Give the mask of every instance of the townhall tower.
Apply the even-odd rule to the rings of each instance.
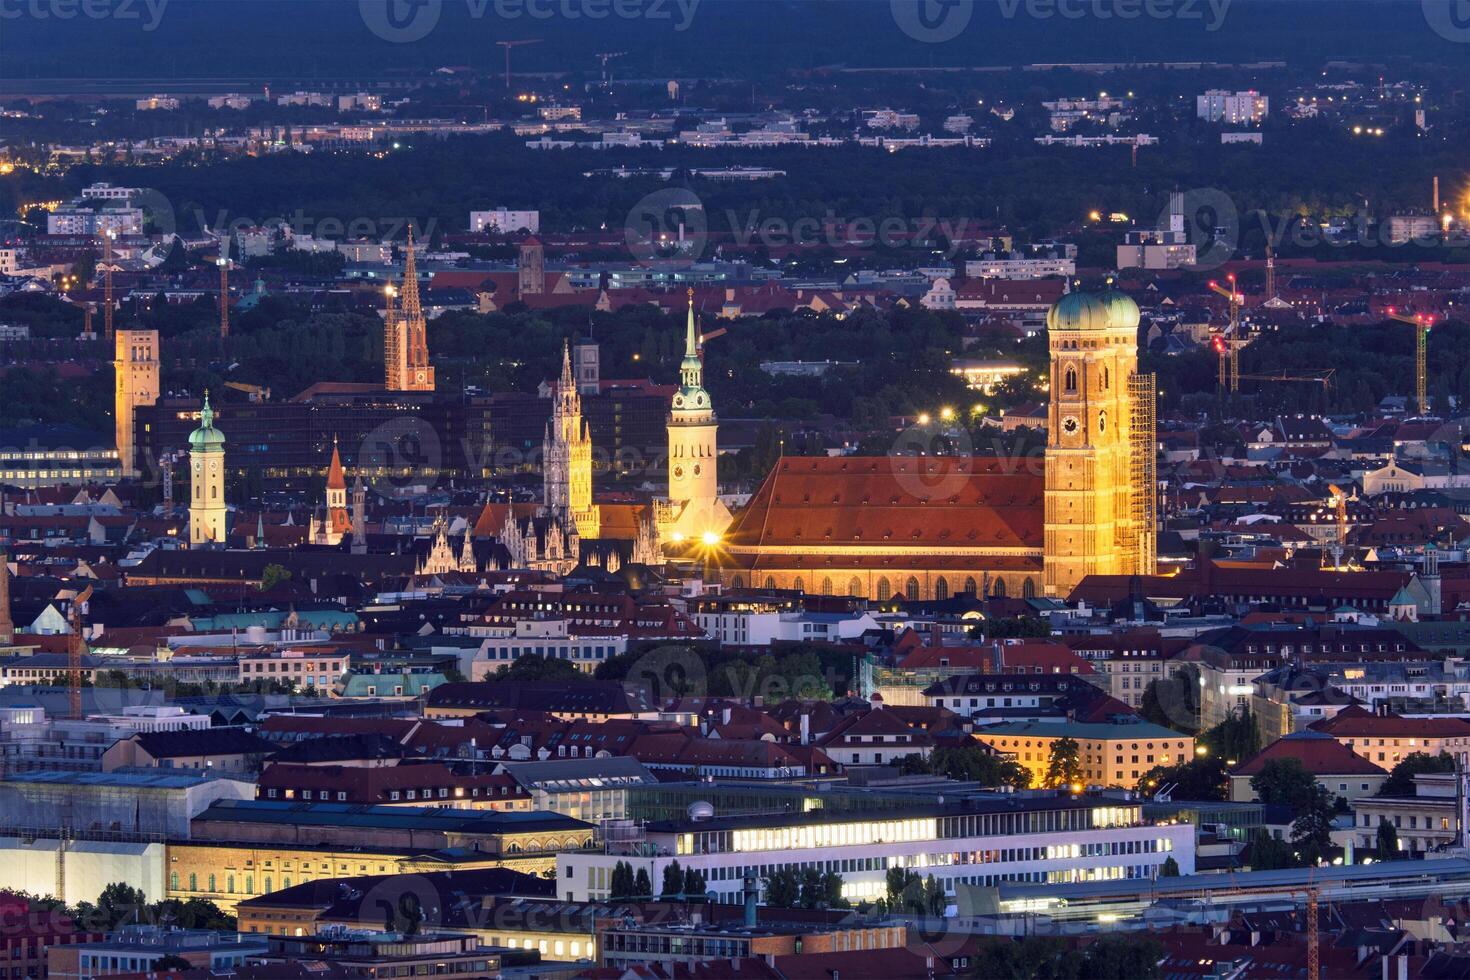
[[[562,372],[553,393],[553,411],[546,427],[543,443],[543,503],[547,511],[573,523],[580,537],[592,539],[599,537],[599,514],[592,501],[592,446],[589,429],[582,416],[579,388],[573,374],[569,348],[564,345]]]
[[[200,427],[189,436],[191,483],[189,513],[189,539],[191,548],[209,544],[224,544],[226,537],[226,508],[224,496],[224,436],[213,424],[214,415],[206,391],[200,415]]]
[[[1139,309],[1127,295],[1111,290],[1100,294],[1072,293],[1065,296],[1049,311],[1047,322],[1050,351],[1050,400],[1045,468],[1044,517],[1044,584],[1046,594],[1065,598],[1087,574],[1150,575],[1156,572],[1155,376],[1137,373]]]

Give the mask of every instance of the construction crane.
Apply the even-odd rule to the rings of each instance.
[[[600,60],[602,71],[602,84],[603,88],[607,88],[610,83],[610,78],[608,72],[608,62],[613,59],[626,56],[628,52],[622,51],[617,52],[604,52],[594,55]]]
[[[229,337],[229,305],[228,280],[229,260],[227,256],[221,255],[218,260],[220,272],[220,336],[222,340]]]
[[[82,719],[81,696],[82,660],[85,643],[82,633],[81,612],[82,606],[90,600],[94,589],[89,585],[76,595],[72,602],[70,614],[71,635],[68,647],[68,689],[70,717],[77,720]]]
[[[1276,298],[1274,254],[1273,249],[1268,235],[1265,245],[1266,264],[1265,268],[1266,282],[1265,292],[1268,300]]]
[[[1319,889],[1315,882],[1315,867],[1310,875],[1306,895],[1308,961],[1307,980],[1321,980],[1320,965],[1319,904]]]
[[[507,91],[511,88],[511,49],[517,47],[540,43],[541,39],[523,39],[525,40],[500,41],[494,42],[504,49],[505,59],[504,78]]]
[[[1328,486],[1335,515],[1336,531],[1335,543],[1333,548],[1334,570],[1342,570],[1342,559],[1346,549],[1347,541],[1347,496],[1337,485],[1333,484]]]
[[[1229,323],[1224,333],[1216,338],[1215,348],[1220,357],[1218,384],[1221,396],[1227,391],[1233,394],[1239,391],[1239,363],[1238,354],[1240,343],[1239,335],[1240,331],[1239,320],[1243,297],[1236,288],[1236,277],[1231,273],[1227,278],[1229,289],[1214,281],[1208,283],[1211,290],[1228,301]]]
[[[247,394],[249,402],[256,403],[268,401],[272,392],[270,388],[243,382],[228,381],[223,384],[227,388]]]
[[[115,234],[115,229],[108,228],[104,235],[104,320],[105,340],[110,345],[114,338],[114,325],[112,261],[112,244]]]
[[[1429,415],[1429,404],[1427,392],[1427,337],[1434,323],[1434,315],[1401,313],[1395,307],[1389,307],[1386,312],[1392,320],[1416,326],[1416,392],[1417,412],[1421,417]]]

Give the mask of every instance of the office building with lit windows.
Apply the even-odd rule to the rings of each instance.
[[[614,867],[621,861],[643,870],[657,883],[671,863],[700,871],[719,902],[741,903],[746,875],[762,880],[778,869],[813,869],[842,876],[844,896],[857,902],[885,895],[887,870],[899,866],[936,879],[952,895],[959,885],[993,886],[1006,882],[1057,883],[1155,877],[1165,859],[1172,856],[1185,875],[1194,869],[1194,827],[1145,821],[1137,802],[1061,794],[1008,796],[874,811],[829,810],[723,817],[703,816],[713,808],[696,803],[687,819],[607,829],[602,850],[557,855],[557,894],[568,902],[608,899]]]

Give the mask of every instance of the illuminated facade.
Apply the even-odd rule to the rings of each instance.
[[[1033,786],[1044,786],[1053,747],[1059,739],[1070,738],[1077,743],[1081,786],[1134,788],[1142,776],[1156,766],[1178,765],[1194,759],[1194,739],[1155,724],[1055,723],[1013,722],[976,729],[975,738],[1027,769]]]
[[[1023,458],[891,454],[883,457],[783,457],[728,527],[714,556],[725,584],[733,588],[794,589],[814,594],[863,596],[872,599],[942,600],[961,593],[1028,598],[1045,594],[1065,597],[1087,573],[1153,574],[1156,559],[1154,376],[1137,373],[1138,308],[1121,292],[1065,295],[1048,314],[1051,347],[1049,439],[1043,467]],[[671,464],[677,463],[671,426]]]
[[[320,545],[337,546],[352,528],[352,521],[348,511],[345,474],[335,438],[326,483],[326,514],[324,518],[312,517],[308,537],[311,542]]]
[[[206,393],[200,413],[200,426],[189,436],[191,485],[189,512],[190,546],[197,547],[208,544],[224,544],[227,535],[226,518],[227,512],[224,493],[225,437],[213,424],[214,415]]]
[[[137,474],[136,464],[135,407],[155,405],[160,395],[159,335],[157,330],[118,329],[115,334],[115,429],[120,468],[123,476],[133,476]]]
[[[608,899],[613,867],[621,860],[648,871],[653,881],[661,881],[664,868],[673,862],[700,871],[720,902],[740,903],[747,874],[760,879],[779,869],[831,871],[843,877],[843,896],[857,902],[884,896],[888,869],[902,866],[933,877],[952,895],[960,885],[990,886],[1006,882],[1058,883],[1156,877],[1159,866],[1171,855],[1185,875],[1194,869],[1194,826],[1145,824],[1138,804],[1060,797],[931,806],[868,814],[817,809],[806,813],[673,821],[646,825],[644,839],[607,845],[605,852],[558,855],[558,896],[566,900]]]
[[[390,299],[384,326],[385,352],[385,387],[391,391],[433,391],[435,387],[434,368],[430,365],[426,334],[426,323],[420,300],[413,237],[410,229],[408,239],[400,308],[395,311]]]
[[[553,395],[553,412],[547,423],[543,443],[543,503],[549,514],[555,515],[564,523],[568,521],[574,524],[579,538],[597,538],[599,529],[598,512],[592,501],[592,445],[589,430],[582,416],[579,389],[573,376],[569,348],[564,345],[562,371]]]
[[[693,292],[690,288],[685,350],[680,369],[681,383],[673,398],[668,424],[668,492],[666,505],[660,509],[659,530],[662,541],[675,545],[690,541],[713,545],[730,524],[730,514],[718,495],[717,460],[717,419],[710,396],[702,385],[702,355],[693,306]]]
[[[1065,597],[1088,574],[1151,574],[1155,532],[1152,503],[1156,488],[1144,469],[1151,473],[1155,447],[1151,421],[1153,405],[1136,404],[1135,395],[1141,391],[1152,397],[1152,379],[1137,377],[1138,307],[1122,293],[1111,291],[1100,294],[1073,293],[1064,297],[1048,313],[1051,366],[1051,390],[1045,472],[1045,593]],[[1148,417],[1142,424],[1134,416],[1141,409]]]

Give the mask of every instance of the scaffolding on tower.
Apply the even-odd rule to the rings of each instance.
[[[1151,373],[1133,373],[1128,382],[1131,403],[1130,456],[1130,495],[1132,508],[1133,535],[1129,550],[1133,574],[1155,574],[1157,567],[1157,430],[1156,408],[1157,390],[1156,376]]]

